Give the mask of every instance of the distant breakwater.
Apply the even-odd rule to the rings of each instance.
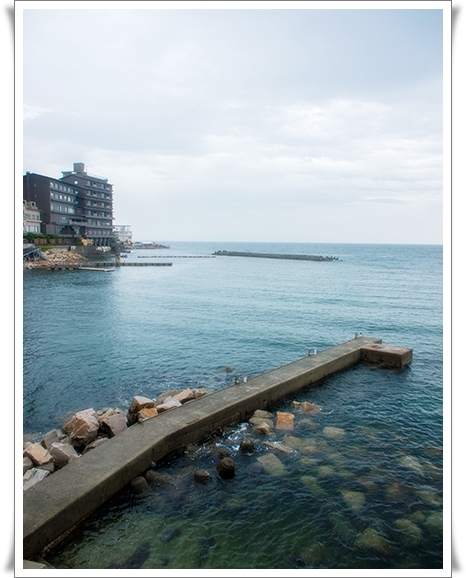
[[[336,257],[330,256],[312,255],[290,254],[261,253],[249,252],[242,252],[221,250],[214,252],[214,256],[225,256],[248,257],[264,258],[281,259],[296,260],[319,261],[337,261],[340,260]]]

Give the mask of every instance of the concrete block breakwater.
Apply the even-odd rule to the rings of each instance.
[[[27,559],[36,554],[76,525],[116,493],[168,454],[188,444],[199,442],[218,428],[242,421],[259,409],[263,410],[290,394],[317,383],[335,373],[346,369],[363,360],[363,350],[380,343],[381,339],[358,336],[351,340],[318,352],[216,392],[192,400],[173,411],[165,411],[156,417],[132,425],[114,437],[73,461],[24,492],[23,509],[23,557]],[[392,347],[386,347],[390,356],[405,354],[404,350],[397,351]],[[383,349],[378,348],[376,362]]]
[[[330,256],[312,255],[290,254],[261,253],[247,252],[242,252],[221,250],[214,252],[214,256],[227,256],[244,257],[267,258],[275,259],[294,260],[319,261],[336,261],[340,260],[336,257]]]

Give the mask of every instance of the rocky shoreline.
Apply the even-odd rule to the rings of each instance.
[[[61,468],[135,424],[154,418],[161,413],[175,409],[185,403],[210,393],[204,389],[188,389],[181,390],[168,390],[161,393],[155,400],[140,396],[134,396],[127,411],[117,408],[105,408],[97,411],[92,408],[85,409],[74,414],[62,424],[61,429],[52,429],[40,439],[33,442],[27,441],[23,442],[23,492],[27,490]],[[253,426],[252,433],[262,436],[274,436],[274,430],[293,430],[295,414],[288,412],[272,412],[258,410],[249,418],[249,423]],[[224,479],[235,477],[235,465],[229,454],[220,452],[220,460],[216,467],[217,474]],[[158,476],[152,471],[134,479],[131,485],[135,492],[145,491],[150,477]],[[308,402],[293,402],[292,407],[310,415],[320,412],[320,407]],[[255,447],[255,439],[245,438],[240,442],[240,447],[243,452],[252,453]],[[281,452],[288,453],[290,449],[275,441],[264,441],[264,447]],[[203,470],[195,470],[193,479],[204,484],[211,478],[211,474]],[[267,458],[262,465],[266,470],[273,471],[277,466]],[[329,435],[342,435],[341,432],[329,432]]]

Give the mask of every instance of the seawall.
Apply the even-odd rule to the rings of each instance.
[[[74,461],[25,492],[23,500],[23,558],[28,560],[81,521],[137,476],[171,452],[187,444],[200,441],[219,427],[244,420],[257,409],[264,409],[286,396],[318,382],[361,361],[362,357],[361,349],[372,344],[382,343],[380,339],[356,336],[353,340],[331,347],[214,393],[189,402],[174,410],[165,412],[150,420],[132,426],[122,433]]]

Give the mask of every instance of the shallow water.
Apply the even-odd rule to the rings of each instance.
[[[38,436],[61,424],[68,413],[89,407],[127,407],[133,395],[155,396],[168,388],[205,387],[214,390],[231,384],[234,376],[255,375],[306,355],[309,347],[321,349],[352,338],[357,330],[392,344],[413,348],[413,364],[400,371],[360,365],[275,406],[272,410],[291,411],[291,400],[307,400],[322,406],[322,413],[313,417],[297,411],[293,432],[276,432],[274,440],[289,444],[293,451],[287,455],[264,446],[264,438],[257,438],[254,454],[244,456],[238,447],[241,437],[251,437],[250,424],[239,424],[198,446],[196,451],[180,452],[155,466],[171,476],[171,484],[136,496],[126,488],[48,556],[57,568],[141,567],[146,568],[442,568],[442,247],[422,246],[223,244],[172,244],[167,255],[207,255],[221,249],[339,256],[340,262],[308,262],[222,257],[203,259],[171,259],[173,267],[122,268],[110,273],[86,271],[24,272],[24,432]],[[216,446],[227,446],[236,464],[236,478],[224,481],[215,476]],[[256,458],[273,452],[287,470],[283,476],[271,476]],[[207,469],[213,476],[206,486],[193,481],[193,469]],[[324,427],[344,429],[342,437],[326,438]],[[139,255],[164,254],[160,251],[133,251],[128,258],[137,260]]]

